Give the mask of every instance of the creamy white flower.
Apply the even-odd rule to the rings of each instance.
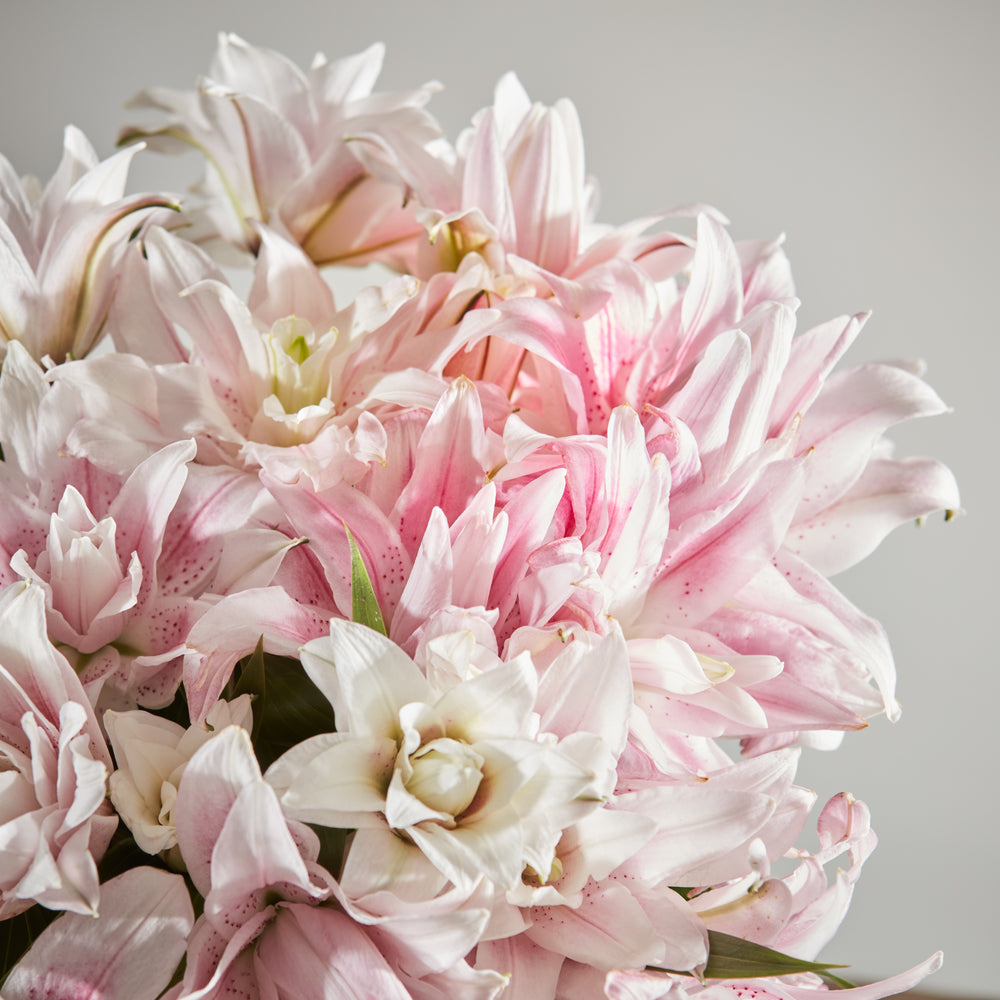
[[[139,847],[148,854],[157,854],[175,847],[177,840],[173,814],[181,778],[190,759],[199,748],[228,726],[237,725],[249,731],[252,721],[251,699],[249,695],[242,695],[231,702],[219,701],[208,714],[205,724],[196,724],[186,728],[145,711],[105,712],[104,723],[119,768],[110,777],[110,798],[117,811],[131,831]]]
[[[379,633],[353,622],[331,621],[331,635],[306,644],[301,655],[306,670],[334,706],[339,731],[305,740],[274,763],[265,776],[280,794],[285,813],[295,819],[334,827],[387,829],[418,849],[436,869],[457,886],[469,888],[484,876],[505,889],[518,883],[526,866],[549,870],[561,827],[598,808],[606,794],[604,760],[612,754],[596,735],[578,733],[561,741],[553,733],[541,733],[535,704],[539,691],[536,671],[528,653],[479,671],[468,657],[444,671],[437,662],[468,646],[453,635],[436,636],[423,647],[427,660],[438,664],[427,676],[400,648]]]

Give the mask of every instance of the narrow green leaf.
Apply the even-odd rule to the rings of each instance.
[[[857,985],[852,982],[827,971],[819,974],[823,979],[833,985],[834,989],[852,989]]]
[[[352,608],[352,617],[354,621],[365,625],[387,636],[384,622],[372,584],[359,549],[350,531],[345,524],[344,526],[351,552]]]
[[[842,965],[805,961],[784,954],[759,944],[717,931],[708,930],[709,952],[708,961],[702,974],[705,979],[738,979],[780,976],[806,972],[810,972],[827,975],[839,985],[847,982],[829,974],[830,969],[846,968]],[[676,970],[667,970],[650,967],[654,971],[678,972]],[[678,974],[691,975],[687,971]]]
[[[336,877],[340,876],[346,849],[346,841],[351,831],[344,829],[327,827],[317,824],[309,824],[310,828],[316,835],[319,841],[320,849],[317,860],[319,864]]]
[[[267,689],[266,684],[265,656],[263,644],[262,634],[252,654],[239,662],[240,669],[239,678],[234,687],[233,698],[246,693],[251,696],[253,704],[253,721],[251,739],[255,744],[258,740],[265,710]]]
[[[263,653],[263,670],[266,676],[266,699],[254,703],[254,729],[257,734],[253,739],[255,753],[263,771],[290,748],[310,737],[337,730],[333,710],[326,698],[308,676],[298,660]]]

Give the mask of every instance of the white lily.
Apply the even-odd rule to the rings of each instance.
[[[518,884],[526,867],[550,866],[559,828],[599,807],[606,793],[600,739],[539,735],[539,717],[534,711],[538,685],[535,669],[527,653],[479,672],[467,662],[453,671],[434,670],[429,677],[399,647],[380,634],[355,622],[331,621],[331,636],[310,641],[301,651],[304,668],[333,705],[340,731],[308,739],[281,757],[265,775],[279,793],[287,816],[332,827],[387,829],[419,849],[430,863],[457,887],[470,888],[484,876],[504,889]],[[454,636],[442,636],[426,644],[439,659],[455,648]]]

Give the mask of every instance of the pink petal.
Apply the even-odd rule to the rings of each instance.
[[[154,1000],[168,984],[185,951],[186,939],[195,918],[183,877],[146,867],[131,870],[101,885],[100,916],[65,914],[47,928],[5,981],[4,996],[9,1000],[29,1000],[41,996],[55,1000],[77,1000],[86,993],[107,1000]]]
[[[663,407],[663,411],[682,421],[690,428],[698,443],[699,451],[704,454],[724,446],[728,440],[733,411],[750,371],[751,359],[750,340],[743,331],[736,329],[713,337],[682,388],[671,396]]]
[[[451,524],[484,485],[488,467],[482,409],[478,393],[472,382],[462,376],[454,382],[436,407],[421,436],[410,480],[394,507],[393,513],[401,538],[409,551],[415,554],[433,508],[440,507]]]
[[[154,569],[160,554],[166,522],[179,496],[187,477],[187,465],[195,456],[197,448],[193,440],[185,440],[168,445],[141,463],[129,477],[107,513],[116,523],[116,547],[121,565],[127,565],[130,555],[136,551],[144,571],[143,588],[139,598],[140,603],[148,597],[155,577]]]
[[[211,865],[215,845],[241,790],[246,786],[261,780],[261,774],[246,731],[233,725],[210,740],[195,753],[184,772],[178,792],[174,815],[180,849],[193,882],[203,896],[207,896],[212,886]]]
[[[517,247],[517,232],[513,204],[500,142],[500,137],[495,126],[493,109],[486,108],[476,123],[470,146],[466,153],[461,200],[463,205],[482,209],[487,219],[496,227],[501,242],[505,248],[512,250]]]
[[[803,417],[798,449],[814,449],[806,465],[807,477],[803,499],[795,520],[811,517],[827,508],[842,497],[862,473],[871,457],[875,443],[889,426],[912,417],[934,415],[947,412],[947,407],[926,383],[909,371],[888,364],[869,364],[836,373],[827,380],[816,400]]]
[[[694,626],[723,604],[764,566],[779,547],[801,495],[802,472],[798,461],[786,460],[769,464],[743,499],[714,524],[698,518],[690,518],[679,531],[675,541],[669,542],[665,570],[650,589],[643,613],[644,619],[659,615],[662,619]]]
[[[246,919],[256,908],[260,890],[275,887],[283,894],[300,888],[303,895],[317,897],[325,895],[324,888],[312,885],[306,865],[290,832],[274,790],[260,779],[243,786],[233,801],[213,848],[210,865],[212,888],[205,901],[205,916],[222,932],[227,933]],[[184,852],[185,844],[178,830],[180,848]]]
[[[237,661],[252,651],[262,636],[266,651],[285,656],[296,656],[301,646],[326,631],[327,615],[317,609],[304,606],[277,586],[242,591],[226,597],[210,608],[193,626],[187,639],[187,651],[184,664],[184,679],[192,720],[201,721],[219,697]]]
[[[359,926],[344,914],[331,909],[292,904],[280,908],[276,919],[261,938],[256,949],[255,965],[267,975],[283,996],[310,997],[316,1000],[356,1000],[363,996],[377,997],[381,1000],[410,1000],[410,996],[374,945]]]
[[[776,947],[775,942],[793,910],[793,899],[790,891],[779,879],[767,879],[758,890],[746,893],[740,900],[714,909],[701,910],[700,915],[708,928],[771,947]]]
[[[853,342],[869,315],[861,313],[850,317],[840,317],[809,330],[793,340],[786,365],[772,405],[772,416],[769,437],[781,436],[796,416],[805,413],[821,390],[825,380],[836,363]]]
[[[731,471],[762,446],[768,435],[772,404],[776,393],[783,379],[795,327],[794,311],[788,304],[768,302],[743,319],[741,326],[750,343],[750,365],[732,414],[729,437],[724,446],[724,468]]]
[[[399,596],[411,568],[411,556],[404,547],[400,535],[377,505],[361,490],[343,483],[316,494],[306,483],[288,487],[262,472],[261,479],[278,502],[297,533],[310,539],[310,548],[322,565],[337,609],[345,616],[351,615],[351,556],[344,527],[348,526],[361,553],[386,624],[390,627]]]
[[[950,469],[933,460],[916,458],[906,460],[872,459],[856,481],[835,504],[807,519],[796,523],[789,530],[788,547],[822,573],[831,576],[859,562],[871,553],[892,529],[906,521],[921,518],[936,510],[957,510],[960,505],[957,485]]]
[[[666,785],[618,796],[614,802],[622,808],[650,816],[658,822],[659,830],[649,843],[621,868],[647,881],[672,885],[708,885],[743,876],[746,868],[746,856],[744,851],[742,863],[733,863],[731,851],[748,843],[774,813],[776,803],[770,796],[736,789],[714,788],[710,780],[704,785],[687,787]]]
[[[874,679],[890,719],[899,718],[899,707],[895,700],[895,670],[892,655],[884,629],[878,622],[859,611],[819,573],[790,553],[782,550],[775,555],[774,566],[765,566],[737,597],[738,601],[750,607],[767,607],[770,613],[809,630],[821,640],[844,650],[864,666],[865,676]],[[849,684],[851,679],[845,670],[842,682]]]
[[[505,151],[510,177],[511,200],[517,221],[517,253],[557,274],[566,270],[579,251],[579,231],[585,207],[583,143],[579,120],[574,106],[567,100],[561,100],[551,108],[532,108]]]
[[[632,704],[632,681],[627,650],[620,630],[615,629],[596,642],[572,642],[544,673],[539,687],[538,706],[541,716],[541,730],[565,737],[575,732],[590,732],[601,737],[616,756],[624,750]]]
[[[249,294],[248,304],[255,317],[267,324],[272,324],[279,320],[292,315],[301,317],[310,322],[317,333],[327,328],[334,313],[334,301],[332,291],[312,262],[297,245],[266,226],[261,225],[256,228],[261,241],[254,273],[254,281]]]
[[[941,952],[937,952],[923,962],[904,972],[874,984],[839,991],[838,1000],[842,997],[846,1000],[877,1000],[902,994],[916,985],[941,967],[943,956]],[[822,993],[790,986],[787,989],[789,1000],[815,1000]]]
[[[391,638],[403,646],[419,626],[436,612],[451,605],[454,572],[451,543],[447,519],[440,508],[435,507],[431,513],[409,576],[392,620]]]
[[[532,925],[525,934],[535,943],[567,958],[603,969],[609,969],[619,966],[634,967],[654,963],[659,957],[661,944],[652,924],[641,906],[624,885],[611,881],[598,884],[591,881],[585,889],[580,907],[549,906],[532,908]]]
[[[535,1000],[539,997],[555,996],[559,973],[564,961],[564,956],[535,943],[524,934],[500,940],[480,942],[476,950],[476,968],[494,969],[509,977],[509,984],[503,994],[504,1000]]]
[[[733,242],[721,224],[706,212],[698,215],[696,248],[692,263],[690,282],[683,297],[681,323],[685,338],[681,357],[692,359],[699,356],[714,337],[729,328],[736,326],[743,309],[742,273]]]

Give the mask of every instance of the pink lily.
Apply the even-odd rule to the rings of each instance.
[[[0,343],[21,340],[37,360],[49,355],[55,362],[88,355],[103,333],[117,281],[117,268],[130,233],[159,209],[177,208],[167,196],[155,194],[123,195],[130,162],[141,147],[134,147],[99,163],[93,148],[77,128],[66,128],[63,158],[56,172],[34,204],[8,162],[0,156],[0,270],[6,275],[0,294]]]
[[[231,995],[256,1000],[314,995],[332,1000],[343,995],[343,982],[394,1000],[408,1000],[408,994],[360,925],[332,905],[333,879],[316,864],[317,839],[304,825],[285,821],[274,792],[261,778],[247,732],[233,725],[220,733],[192,756],[181,781],[175,812],[179,850],[193,882],[205,898],[205,910],[192,931],[184,980],[166,995],[172,1000],[207,1000]]]
[[[96,862],[101,858],[118,823],[106,800],[106,781],[112,762],[92,708],[74,671],[46,638],[44,595],[36,585],[16,583],[0,591],[0,790],[0,917],[13,916],[37,901],[46,907],[88,914],[97,912],[99,893]]]
[[[404,204],[413,188],[435,188],[440,170],[427,147],[439,139],[439,129],[423,108],[435,88],[432,84],[404,94],[372,93],[384,52],[382,45],[331,63],[318,54],[307,74],[276,52],[252,46],[233,34],[222,34],[209,74],[194,93],[153,87],[133,97],[132,106],[167,112],[170,124],[160,129],[127,128],[119,141],[145,138],[153,148],[174,151],[194,146],[205,154],[209,164],[201,187],[210,200],[203,206],[202,237],[218,237],[255,251],[260,241],[251,223],[255,220],[283,229],[316,263],[363,263],[378,258],[407,270],[420,227]]]
[[[81,989],[99,990],[102,1000],[155,1000],[167,986],[185,951],[186,940],[195,918],[190,899],[182,877],[152,868],[135,868],[102,884],[99,915],[65,914],[44,930],[4,983],[5,1000],[30,1000],[41,995],[51,1000],[78,1000]]]

